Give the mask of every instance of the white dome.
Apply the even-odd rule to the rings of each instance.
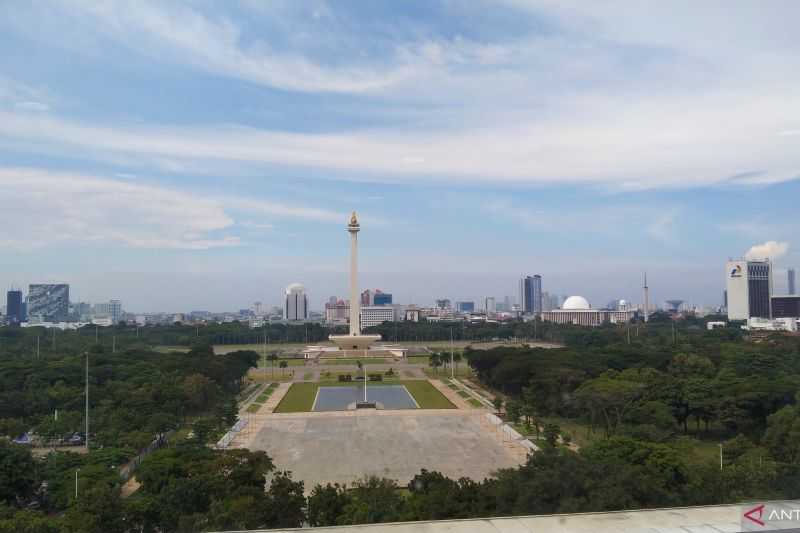
[[[561,308],[563,310],[587,310],[591,308],[589,302],[584,298],[580,296],[571,296],[566,299]]]
[[[288,286],[287,285],[286,291],[285,291],[287,295],[293,293],[302,292],[306,291],[305,290],[304,286],[300,283],[293,283]]]

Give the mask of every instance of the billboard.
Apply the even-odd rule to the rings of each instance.
[[[746,261],[727,261],[725,270],[727,294],[727,308],[729,320],[747,320],[749,317],[749,305],[747,263]]]
[[[56,322],[67,321],[69,313],[69,284],[31,284],[29,287],[27,314],[30,321]]]

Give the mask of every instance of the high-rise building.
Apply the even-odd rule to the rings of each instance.
[[[349,301],[339,300],[335,297],[332,297],[325,305],[325,320],[330,323],[347,323],[350,311],[350,306]]]
[[[17,289],[12,289],[7,292],[7,299],[6,312],[7,322],[10,324],[18,324],[24,321],[22,291]]]
[[[475,305],[473,301],[461,301],[456,303],[456,310],[460,313],[471,313],[475,311]]]
[[[60,322],[68,320],[69,310],[69,284],[29,284],[28,303],[28,316],[33,320],[47,322]]]
[[[770,260],[756,261],[740,260],[736,261],[728,261],[726,265],[726,280],[728,300],[727,312],[729,320],[747,320],[751,318],[771,318],[771,310],[770,299],[772,295],[772,269]]]
[[[392,294],[383,292],[377,288],[373,295],[373,305],[377,306],[392,305],[393,301]]]
[[[436,302],[436,307],[439,309],[445,310],[447,309],[451,309],[451,300],[449,299],[437,299]]]
[[[795,276],[795,271],[793,268],[789,268],[787,272],[788,284],[788,295],[796,295]]]
[[[374,296],[371,290],[367,289],[362,292],[361,291],[360,300],[362,306],[369,306],[373,305],[374,300]]]
[[[122,311],[121,300],[111,300],[106,303],[98,303],[94,305],[93,315],[95,319],[102,318],[109,319],[112,324],[118,324],[122,317]]]
[[[303,285],[299,283],[292,283],[285,289],[284,312],[284,319],[288,321],[306,320],[308,317],[308,299]]]
[[[542,312],[543,305],[542,298],[542,279],[540,275],[526,276],[520,280],[520,298],[523,314],[537,314]]]
[[[486,297],[484,303],[484,309],[487,315],[493,315],[497,313],[496,306],[496,302],[495,297]]]

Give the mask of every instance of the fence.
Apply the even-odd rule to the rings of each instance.
[[[243,418],[238,420],[231,428],[216,444],[216,448],[221,449],[226,449],[230,444],[239,432],[246,427],[248,423],[248,419]]]
[[[153,452],[159,449],[168,443],[169,439],[176,433],[172,430],[166,433],[158,434],[156,438],[133,459],[119,469],[120,476],[123,482],[126,482],[136,470],[141,463],[143,459]]]

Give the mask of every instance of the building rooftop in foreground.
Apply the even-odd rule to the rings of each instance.
[[[513,533],[531,532],[542,533],[733,533],[744,531],[800,531],[800,521],[785,520],[768,522],[766,527],[756,526],[750,528],[743,514],[766,502],[767,509],[778,508],[789,510],[795,518],[800,514],[800,499],[790,501],[756,502],[731,505],[707,506],[614,512],[546,515],[475,519],[431,521],[307,528],[301,531],[317,531],[351,533]],[[256,530],[274,533],[300,531],[296,529],[278,530]]]

